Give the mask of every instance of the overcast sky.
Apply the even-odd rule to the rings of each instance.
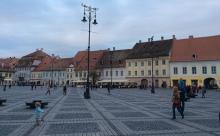
[[[220,0],[1,0],[0,5],[0,57],[6,57],[13,56],[20,57],[34,51],[38,48],[43,48],[45,52],[51,54],[53,53],[62,57],[73,57],[76,52],[87,48],[88,38],[88,23],[84,24],[81,21],[83,14],[83,9],[80,4],[83,3],[99,8],[97,12],[97,20],[99,24],[95,26],[92,26],[91,43],[91,50],[112,48],[114,46],[118,49],[132,48],[138,40],[147,41],[148,37],[154,36],[156,40],[163,36],[167,39],[171,38],[175,34],[177,39],[186,38],[190,35],[197,37],[201,36],[218,35],[220,34]]]

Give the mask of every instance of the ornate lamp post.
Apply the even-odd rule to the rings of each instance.
[[[154,66],[153,59],[154,61],[153,57],[154,58],[153,54],[151,60],[152,58],[152,82],[151,93],[155,93],[154,80],[154,67],[153,64]],[[151,43],[153,46],[153,35],[151,38]]]
[[[110,70],[111,82],[110,89],[114,88],[113,87],[112,76],[113,76],[112,65],[113,61],[112,56],[113,58],[113,51],[115,50],[111,51],[110,52]]]
[[[89,30],[88,45],[88,58],[87,62],[88,60],[87,64],[88,62],[87,73],[87,78],[86,91],[84,93],[84,98],[86,99],[90,99],[90,84],[89,80],[90,70],[89,68],[90,64],[89,65],[90,57],[90,39],[91,27],[91,23],[92,19],[94,19],[92,23],[95,25],[97,25],[98,24],[96,20],[96,14],[97,8],[93,8],[93,7],[82,4],[82,5],[84,9],[84,15],[82,20],[81,21],[85,23],[87,22],[87,18],[88,20],[89,26]]]
[[[52,87],[54,87],[53,80],[54,80],[53,77],[54,72],[53,74],[54,68],[53,69],[54,65],[54,62],[55,56],[56,55],[52,54],[52,61],[51,66],[52,64],[51,71],[51,83],[50,87],[54,88]]]

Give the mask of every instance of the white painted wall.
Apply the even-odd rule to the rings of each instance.
[[[171,62],[170,65],[170,75],[172,76],[177,76],[181,75],[182,76],[201,76],[201,75],[205,77],[207,77],[220,76],[220,61],[199,61],[195,62]],[[216,66],[216,74],[212,74],[211,72],[211,68],[212,66]],[[202,67],[205,66],[207,67],[207,74],[203,74],[202,71]],[[184,75],[182,72],[182,69],[183,67],[187,67],[187,74]],[[196,74],[192,74],[192,67],[196,67],[197,71],[197,73]],[[174,67],[177,67],[178,69],[178,74],[176,75],[174,73]]]

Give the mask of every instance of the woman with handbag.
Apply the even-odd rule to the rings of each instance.
[[[173,92],[172,101],[173,105],[172,103],[173,118],[171,119],[176,119],[175,110],[176,108],[181,115],[183,120],[184,116],[183,111],[181,109],[181,104],[180,93],[178,89],[178,87],[173,87]]]

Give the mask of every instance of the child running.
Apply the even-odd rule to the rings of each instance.
[[[36,108],[35,111],[36,125],[39,126],[40,126],[40,122],[43,121],[41,117],[41,113],[45,112],[43,111],[45,110],[41,109],[41,103],[40,102],[36,102],[35,105]]]

